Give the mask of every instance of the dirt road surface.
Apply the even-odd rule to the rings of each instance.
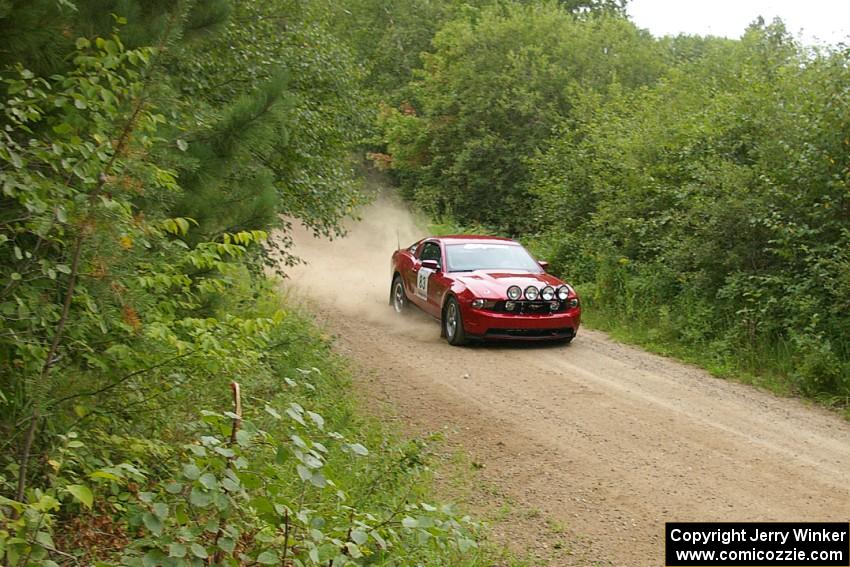
[[[531,554],[542,565],[662,565],[664,521],[847,521],[850,516],[850,425],[838,416],[818,408],[713,377],[701,370],[613,342],[603,333],[583,329],[570,346],[519,345],[450,347],[439,336],[439,325],[422,314],[398,320],[387,304],[390,280],[389,259],[397,238],[406,246],[421,235],[402,205],[385,196],[366,211],[347,237],[329,243],[304,232],[295,233],[295,252],[309,263],[292,270],[287,292],[309,296],[321,321],[360,370],[355,386],[380,403],[408,435],[443,432],[448,447],[468,454],[477,486],[467,499],[495,519],[494,536],[518,552]]]

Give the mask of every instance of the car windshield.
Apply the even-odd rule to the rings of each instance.
[[[540,266],[523,247],[515,244],[481,243],[464,243],[446,245],[447,270],[451,272],[482,270],[519,270],[529,272],[538,273],[543,270]]]

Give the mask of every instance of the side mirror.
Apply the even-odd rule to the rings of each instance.
[[[434,260],[423,260],[421,263],[421,267],[424,268],[436,271],[440,271],[440,265],[438,261]]]
[[[544,271],[548,271],[549,267],[549,262],[540,260],[542,261],[538,261],[538,263]]]

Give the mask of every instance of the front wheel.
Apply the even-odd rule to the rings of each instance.
[[[391,287],[390,303],[397,314],[404,314],[407,310],[409,305],[404,288],[404,285],[402,279],[398,274],[393,279]]]
[[[450,297],[447,301],[443,314],[442,320],[443,330],[447,341],[450,345],[457,346],[465,344],[466,338],[460,307],[457,301],[454,297]]]

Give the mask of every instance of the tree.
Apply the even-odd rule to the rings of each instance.
[[[665,41],[675,65],[655,86],[608,98],[587,94],[577,101],[578,110],[532,165],[536,216],[555,269],[567,271],[574,280],[592,282],[596,305],[642,326],[655,327],[672,341],[688,344],[738,363],[740,359],[756,360],[758,365],[788,366],[788,359],[771,359],[763,353],[782,351],[796,360],[789,377],[799,390],[810,393],[847,392],[847,320],[836,311],[846,307],[847,233],[846,122],[847,106],[838,94],[846,69],[847,52],[805,53],[791,40],[780,21],[768,25],[755,23],[740,41],[682,38]]]
[[[0,400],[10,406],[1,413],[0,432],[8,444],[3,463],[15,478],[0,478],[2,494],[21,502],[31,481],[43,484],[50,475],[43,459],[67,424],[89,414],[92,399],[133,389],[142,378],[168,392],[168,365],[192,352],[207,363],[193,378],[202,381],[211,367],[234,372],[252,358],[233,356],[233,348],[263,345],[272,322],[216,310],[241,269],[259,271],[260,242],[271,228],[286,225],[280,214],[326,235],[340,230],[340,221],[360,199],[348,154],[358,137],[360,105],[356,69],[345,51],[318,22],[281,17],[291,5],[285,2],[121,2],[92,1],[16,3],[0,15],[0,28],[24,30],[22,45],[5,40],[0,55],[0,122],[4,128],[0,144],[0,249],[5,256],[0,301]],[[110,423],[117,433],[132,431],[135,425],[130,416]],[[50,33],[36,32],[42,23]],[[124,32],[135,47],[124,44]]]
[[[530,210],[527,160],[546,145],[555,125],[569,119],[578,92],[587,90],[604,94],[611,85],[630,89],[652,81],[662,69],[661,57],[650,37],[622,18],[611,15],[594,15],[578,18],[560,7],[549,5],[507,5],[485,9],[471,17],[455,19],[438,32],[434,40],[434,53],[426,56],[423,74],[413,87],[415,95],[410,104],[399,110],[386,110],[382,120],[393,170],[403,179],[418,202],[436,214],[449,213],[462,223],[481,222],[513,232],[529,227],[530,217],[516,212]]]

